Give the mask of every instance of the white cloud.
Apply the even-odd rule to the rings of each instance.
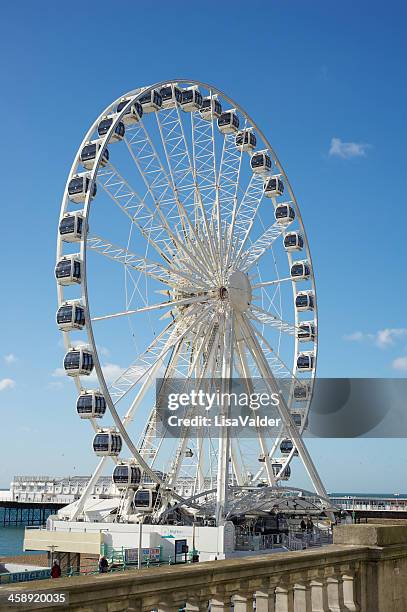
[[[367,149],[371,147],[371,145],[366,143],[347,142],[343,142],[340,138],[332,138],[329,153],[330,156],[335,156],[340,157],[344,159],[349,159],[355,157],[365,157]]]
[[[65,372],[64,368],[60,367],[55,369],[52,374],[53,377],[61,377],[66,375]]]
[[[403,356],[405,357],[400,357],[395,359],[392,363],[392,367],[397,370],[405,372],[407,372],[407,356]]]
[[[17,361],[17,357],[12,353],[11,353],[4,356],[4,361],[9,364],[15,363]]]
[[[2,378],[4,379],[0,379],[0,391],[2,391],[13,388],[17,385],[16,384],[14,380],[9,378]]]
[[[397,340],[407,337],[407,328],[386,328],[373,333],[365,333],[361,331],[356,331],[350,334],[344,336],[344,339],[348,341],[358,342],[365,341],[372,341],[380,348],[386,348],[395,344]]]
[[[122,375],[125,369],[117,364],[111,363],[106,363],[108,364],[102,365],[102,369],[106,382],[110,383],[117,379],[118,377]],[[93,380],[97,380],[95,369],[89,377],[89,379]]]
[[[396,342],[395,341],[406,336],[407,336],[407,328],[386,328],[377,332],[376,337],[376,343],[382,348],[392,345]]]
[[[363,340],[365,335],[360,331],[357,331],[350,334],[344,335],[344,339],[348,341],[361,341]]]
[[[63,383],[60,381],[50,381],[46,386],[46,388],[53,389],[58,389],[63,388]],[[53,373],[53,376],[55,376],[55,373]]]

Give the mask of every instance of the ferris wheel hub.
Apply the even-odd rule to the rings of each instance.
[[[236,310],[243,312],[247,310],[251,304],[252,296],[252,291],[250,282],[247,274],[239,270],[236,270],[229,275],[227,286],[225,288],[227,292],[227,297],[232,307]]]

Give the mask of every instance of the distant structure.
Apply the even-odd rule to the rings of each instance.
[[[46,475],[30,476],[21,475],[14,477],[10,485],[10,500],[16,502],[55,503],[65,505],[69,504],[80,498],[90,480],[90,476],[74,476],[58,477]],[[117,493],[110,477],[100,477],[97,482],[93,485],[89,493],[90,496],[94,495],[101,498],[105,497],[109,497]]]

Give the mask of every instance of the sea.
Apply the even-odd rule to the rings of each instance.
[[[18,527],[3,527],[4,508],[0,508],[0,558],[6,556],[13,556],[26,554],[23,550],[24,526]],[[30,551],[30,555],[35,553],[34,551]]]
[[[2,527],[3,519],[4,509],[0,507],[0,557],[5,556],[23,555],[24,553],[23,549],[24,527]],[[341,497],[364,498],[368,497],[383,498],[406,499],[407,495],[402,493],[394,494],[395,493],[387,494],[355,493],[336,493],[330,493],[330,497]],[[30,554],[34,554],[31,551]]]

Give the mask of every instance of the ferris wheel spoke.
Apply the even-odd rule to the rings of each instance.
[[[188,263],[191,259],[196,268],[201,268],[201,274],[205,270],[200,264],[200,258],[194,254],[195,248],[193,243],[187,247],[176,232],[171,229],[168,220],[168,210],[166,215],[163,211],[163,205],[156,201],[154,213],[149,209],[146,203],[128,184],[119,174],[117,170],[110,164],[109,168],[104,168],[99,182],[108,194],[130,219],[134,225],[138,228],[142,235],[166,261],[176,265],[179,259],[176,253],[182,251],[186,267],[192,268]],[[206,257],[203,248],[198,255]]]
[[[295,373],[284,361],[270,344],[263,334],[250,322],[250,318],[246,317],[251,329],[258,339],[263,348],[263,354],[267,356],[265,357],[269,364],[270,369],[272,370],[274,374],[278,373],[281,377],[283,370],[287,376],[288,374],[292,381],[299,381],[299,380]],[[279,367],[276,368],[271,366],[276,362],[279,362]]]
[[[236,261],[242,270],[247,271],[256,264],[261,258],[271,247],[274,241],[284,234],[285,228],[282,224],[274,223],[254,242],[250,246],[245,252],[241,252],[244,246],[244,242],[242,242],[242,246],[239,251],[236,257]]]
[[[254,289],[275,285],[277,285],[283,282],[289,281],[293,281],[291,277],[284,277],[286,278],[281,278],[270,281],[259,282],[259,283],[252,285],[252,289]]]
[[[164,111],[164,121],[160,118],[161,114],[156,115],[159,130],[168,165],[172,186],[177,204],[181,227],[177,230],[184,235],[189,248],[192,248],[198,258],[202,258],[206,262],[208,269],[215,273],[216,269],[212,255],[203,244],[196,227],[196,218],[194,223],[187,210],[188,206],[195,214],[195,197],[201,197],[197,192],[197,187],[193,180],[193,172],[188,148],[178,106]]]
[[[199,225],[202,231],[208,238],[208,244],[215,270],[215,274],[219,279],[219,259],[215,241],[215,237],[216,233],[213,224],[213,204],[216,198],[217,173],[216,160],[216,148],[214,126],[214,121],[208,121],[202,118],[199,112],[190,112],[191,120],[192,150],[192,158],[193,172],[195,183],[195,219],[200,221]],[[212,100],[214,92],[210,91],[209,97]]]
[[[285,322],[280,318],[272,314],[268,311],[252,304],[250,311],[249,317],[255,320],[259,323],[268,325],[289,334],[294,335],[297,330],[296,326],[290,323]]]
[[[189,298],[168,301],[150,305],[136,309],[123,311],[118,313],[112,313],[107,315],[92,317],[91,321],[97,321],[115,318],[125,316],[162,309],[169,308],[176,306],[189,305],[193,303],[204,303],[210,299],[206,294],[203,294],[198,296]]]
[[[241,166],[244,153],[236,147],[235,140],[235,134],[225,134],[220,165],[217,187],[217,205],[220,210],[217,215],[225,221],[225,228],[229,224],[234,210],[237,206],[237,203]],[[246,119],[243,128],[246,129]]]
[[[190,430],[190,426],[184,425],[183,426],[180,433],[178,447],[168,473],[168,482],[169,486],[174,486],[177,480],[179,474],[189,438]],[[195,355],[193,363],[191,365],[191,371],[194,370],[205,348],[205,343],[203,340]],[[206,364],[197,381],[196,386],[199,388],[207,371],[208,364]],[[205,339],[209,339],[212,333],[214,325],[211,323],[208,328],[205,335]],[[187,407],[184,417],[189,418],[192,413],[192,407]],[[181,390],[181,391],[187,387],[189,381],[186,377],[184,385]]]
[[[162,224],[158,218],[158,210],[151,210],[146,203],[145,198],[141,198],[121,175],[111,163],[99,171],[97,178],[98,183],[123,213],[126,215],[148,243],[152,245],[159,255],[167,262],[173,261],[175,253],[172,242]]]
[[[193,305],[187,309],[183,319],[171,323],[143,354],[128,368],[124,372],[110,387],[110,394],[114,401],[115,405],[125,397],[135,386],[141,382],[146,375],[150,375],[153,368],[156,372],[158,362],[161,366],[162,361],[171,349],[193,329],[207,314],[212,307],[207,305],[200,308]]]
[[[99,236],[88,236],[86,246],[94,252],[104,256],[111,260],[122,264],[126,267],[135,270],[160,282],[173,287],[177,287],[181,282],[190,283],[191,287],[199,285],[195,276],[182,271],[174,267],[169,268],[162,264],[131,252],[126,248],[117,246]],[[206,286],[202,282],[202,287]]]
[[[138,446],[141,455],[150,459],[152,464],[154,462],[161,444],[161,439],[158,443],[154,443],[155,438],[157,438],[157,420],[156,403],[151,412],[145,429]],[[176,375],[177,363],[181,355],[183,346],[185,347],[185,343],[182,338],[173,348],[173,352],[165,372],[165,378],[170,379]],[[133,402],[125,418],[125,422],[129,422],[134,418],[134,414],[144,397],[151,383],[152,377],[150,376],[145,382],[138,395]],[[168,476],[167,480],[168,486],[172,486],[180,469],[173,466],[173,471],[168,472]],[[192,370],[200,358],[205,345],[206,344],[202,341],[200,349],[195,355],[194,362],[191,366]],[[206,335],[210,335],[213,325],[210,321]],[[185,448],[177,456],[179,461],[183,455]],[[186,376],[184,386],[188,384],[188,379]],[[198,329],[202,329],[203,324],[201,323]],[[157,392],[160,394],[161,390]],[[186,445],[186,440],[184,446]]]
[[[169,217],[174,209],[176,195],[173,190],[169,177],[165,170],[147,129],[142,118],[135,126],[127,130],[127,134],[130,134],[130,138],[125,136],[124,141],[131,156],[155,204],[163,203],[166,197],[165,214]]]
[[[186,262],[185,266],[189,271],[185,270],[181,270],[175,266],[170,268],[161,263],[150,260],[148,258],[129,252],[128,248],[119,247],[98,236],[89,236],[87,239],[87,247],[93,251],[98,253],[129,268],[136,270],[148,276],[169,286],[178,287],[181,282],[190,284],[191,291],[194,287],[207,288],[209,285],[207,280],[202,278],[197,270]]]
[[[233,261],[237,263],[241,252],[252,230],[257,213],[264,195],[264,176],[253,173],[239,205],[236,204],[231,224],[229,247],[229,258],[233,256]]]
[[[176,200],[182,201],[185,208],[194,208],[194,200],[195,186],[190,155],[178,104],[173,106],[156,114],[156,118],[167,162],[172,187]]]
[[[151,371],[155,368],[162,355],[167,353],[175,343],[170,342],[176,323],[172,320],[150,344],[143,353],[139,355],[135,361],[127,368],[113,381],[109,387],[110,394],[115,404],[124,398],[133,387],[141,382],[145,377],[150,375]]]
[[[179,227],[170,228],[170,220],[183,222],[185,216],[178,195],[176,187],[166,172],[149,134],[141,120],[134,129],[130,139],[124,139],[131,156],[143,179],[152,198],[161,221],[172,241],[183,254],[194,262],[195,266],[203,272],[203,268],[200,264],[200,258],[195,255],[196,247],[193,243],[189,244],[189,250],[179,236]],[[206,254],[201,252],[200,256],[206,258]]]

